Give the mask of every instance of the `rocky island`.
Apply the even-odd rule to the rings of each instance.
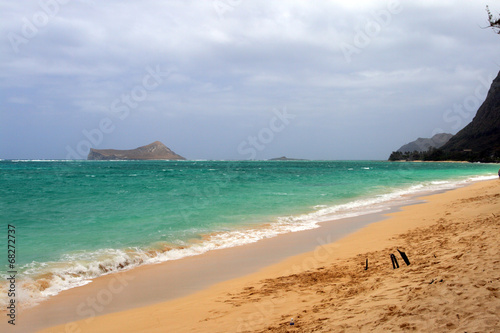
[[[185,160],[185,158],[175,153],[158,140],[150,144],[133,149],[127,150],[105,149],[95,149],[91,148],[87,158],[87,160]]]
[[[304,159],[289,158],[285,156],[283,156],[281,157],[269,159],[269,161],[303,161]]]

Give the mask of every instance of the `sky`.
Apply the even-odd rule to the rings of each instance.
[[[454,134],[471,121],[500,68],[500,36],[487,28],[486,4],[495,14],[500,12],[499,1],[334,1],[205,0],[134,1],[60,0],[20,1],[0,0],[0,159],[86,159],[90,148],[132,149],[158,140],[187,159],[266,159],[283,156],[319,160],[383,160],[405,143],[442,132]]]

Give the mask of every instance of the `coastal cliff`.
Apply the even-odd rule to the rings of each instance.
[[[441,149],[446,152],[470,152],[473,154],[477,154],[482,157],[500,157],[500,71],[492,83],[485,100],[478,110],[471,123],[470,123],[449,140]]]
[[[402,146],[399,150],[392,153],[388,160],[415,160],[438,161],[448,160],[478,162],[500,162],[500,71],[492,83],[485,100],[477,111],[475,116],[471,122],[440,147],[429,147],[427,151],[415,149],[416,145],[409,147]]]
[[[171,150],[162,143],[158,141],[156,141],[148,145],[139,147],[135,149],[127,150],[105,149],[95,149],[91,148],[87,158],[87,160],[185,160],[185,158],[177,154]]]

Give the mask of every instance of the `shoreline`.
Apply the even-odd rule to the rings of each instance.
[[[414,198],[405,203],[392,207],[387,211],[323,222],[317,228],[282,234],[253,243],[211,251],[198,255],[160,263],[140,266],[127,270],[94,278],[91,283],[64,291],[31,308],[21,309],[21,316],[25,318],[19,327],[29,331],[35,331],[56,325],[89,317],[119,312],[185,297],[205,290],[215,285],[254,274],[260,270],[279,264],[288,258],[312,251],[318,246],[322,246],[333,242],[372,223],[385,219],[384,214],[398,210],[405,205],[412,205],[421,201]],[[134,298],[134,304],[126,304],[129,298]],[[51,319],[49,324],[45,321],[47,317]],[[108,302],[108,295],[112,300]]]
[[[274,276],[281,276],[285,273],[290,273],[290,269],[286,270],[276,268],[286,266],[293,267],[292,272],[304,270],[285,263],[296,260],[300,257],[310,258],[306,260],[309,269],[319,265],[323,260],[331,260],[334,253],[335,261],[343,257],[338,250],[339,244],[341,244],[354,235],[365,232],[366,229],[373,229],[373,225],[378,225],[381,223],[374,223],[375,216],[364,215],[365,221],[358,221],[360,225],[354,225],[352,220],[348,223],[344,223],[345,230],[340,236],[338,226],[340,220],[328,223],[321,223],[319,228],[297,233],[291,233],[245,246],[216,251],[202,255],[185,259],[177,262],[165,263],[137,268],[126,272],[118,273],[102,277],[95,280],[92,284],[66,291],[42,304],[43,309],[35,307],[31,312],[26,314],[33,319],[39,319],[46,318],[47,313],[58,314],[50,318],[50,322],[41,322],[45,325],[40,325],[40,321],[35,325],[30,328],[35,329],[39,329],[43,327],[53,326],[55,324],[78,319],[85,318],[85,314],[91,319],[90,322],[94,322],[94,316],[109,313],[107,316],[111,316],[130,312],[131,311],[141,311],[142,307],[161,306],[161,299],[157,299],[155,302],[147,301],[146,302],[142,299],[146,290],[156,295],[159,289],[166,288],[151,283],[151,277],[155,276],[160,279],[156,281],[164,281],[168,271],[159,272],[158,267],[175,266],[175,272],[181,272],[189,267],[197,267],[201,269],[201,272],[212,270],[216,279],[207,276],[203,276],[203,284],[197,286],[200,288],[192,288],[192,281],[183,281],[188,290],[191,295],[178,298],[168,302],[176,302],[194,297],[199,294],[203,294],[210,290],[220,288],[220,285],[233,284],[234,281],[247,280],[250,276],[266,274],[273,272]],[[260,260],[260,266],[255,264],[259,260],[255,260],[246,266],[247,271],[239,271],[235,276],[234,267],[237,267],[242,258],[247,256],[251,246],[256,250],[260,249],[262,251],[260,256],[268,257],[269,251],[279,252],[285,249],[290,249],[290,243],[295,244],[299,243],[299,238],[303,241],[307,241],[308,245],[304,247],[295,247],[296,253],[286,253],[284,258],[276,258],[263,262]],[[211,257],[214,262],[227,260],[231,261],[237,265],[225,270],[220,268],[216,271],[208,264]],[[93,294],[104,302],[102,308],[107,308],[110,312],[100,311],[97,306],[93,307],[88,304],[89,295]],[[114,302],[123,302],[127,303],[127,298],[129,307],[134,309],[123,312],[124,308],[116,308],[114,310],[110,304]],[[485,181],[476,183],[460,188],[445,192],[444,195],[472,187],[484,183],[492,183],[496,181]],[[320,244],[311,243],[310,239],[314,233],[324,236]],[[401,224],[395,227],[396,234],[414,226],[405,224]],[[132,296],[127,289],[134,284],[139,287],[140,293]],[[335,225],[336,239],[327,233],[325,227]],[[402,212],[391,213],[388,215],[403,213],[412,207],[422,205],[412,205],[402,207]],[[322,260],[316,262],[310,259],[311,253],[316,253],[316,257]],[[357,246],[356,252],[362,252],[365,248],[365,242],[362,242],[363,246]],[[125,277],[129,272],[134,272],[134,278],[132,279]],[[166,299],[172,299],[183,295],[175,294],[175,292],[179,290],[174,290],[174,295]],[[382,223],[388,220],[379,213],[378,216],[383,219]],[[418,200],[427,200],[429,197],[423,197]],[[442,194],[433,194],[430,198],[441,195]],[[377,245],[384,244],[379,239]],[[112,299],[108,302],[105,295]],[[95,317],[95,319],[106,318],[104,317]],[[224,282],[220,283],[222,275]],[[80,296],[80,301],[74,302]],[[151,305],[151,303],[159,303],[156,305]],[[93,289],[93,293],[87,292]],[[384,216],[389,214],[383,212]],[[347,233],[349,236],[343,238]],[[275,245],[268,245],[273,242]],[[166,289],[171,290],[167,285]],[[281,243],[281,248],[279,248],[279,243]],[[73,314],[68,316],[71,311]],[[133,298],[133,302],[129,301]],[[337,240],[342,237],[342,240]],[[321,251],[325,253],[320,254]]]
[[[68,269],[57,269],[56,274],[52,275],[50,268],[34,277],[26,279],[27,283],[21,280],[19,284],[25,290],[34,292],[27,292],[24,298],[26,304],[44,304],[49,299],[63,292],[83,286],[104,276],[130,270],[153,264],[154,265],[174,260],[184,259],[188,257],[200,255],[207,252],[251,244],[268,238],[279,237],[287,233],[314,229],[324,227],[325,223],[335,223],[331,220],[342,220],[348,217],[364,216],[373,212],[379,215],[387,212],[390,207],[405,205],[409,199],[415,198],[430,193],[437,193],[459,187],[490,177],[480,175],[463,179],[436,181],[398,188],[393,188],[391,192],[356,197],[347,202],[334,204],[329,206],[314,206],[314,210],[289,216],[285,215],[276,218],[276,221],[233,230],[206,234],[200,240],[184,246],[165,245],[161,248],[157,247],[144,248],[136,251],[123,249],[117,251],[125,253],[111,254],[108,258],[90,263],[83,261],[83,268],[79,268],[79,263],[69,261],[64,263]],[[28,305],[24,309],[32,307]]]

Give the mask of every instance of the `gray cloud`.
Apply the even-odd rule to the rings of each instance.
[[[350,2],[258,1],[123,1],[48,0],[37,2],[15,2],[3,0],[1,17],[0,108],[0,158],[66,158],[68,146],[75,148],[86,137],[81,133],[98,127],[101,119],[110,118],[115,126],[112,133],[106,133],[95,148],[129,148],[159,140],[188,158],[241,159],[237,145],[267,126],[275,108],[285,107],[297,117],[257,154],[259,159],[285,155],[315,159],[385,159],[390,151],[419,136],[430,136],[437,129],[455,133],[458,121],[449,121],[447,110],[475,93],[482,80],[487,80],[498,71],[498,35],[480,28],[486,26],[486,2],[433,2],[357,1]],[[138,91],[149,68],[157,67],[170,73],[122,119],[113,110],[113,102]],[[472,119],[473,112],[461,114],[460,127]],[[345,45],[355,51],[346,57]]]

